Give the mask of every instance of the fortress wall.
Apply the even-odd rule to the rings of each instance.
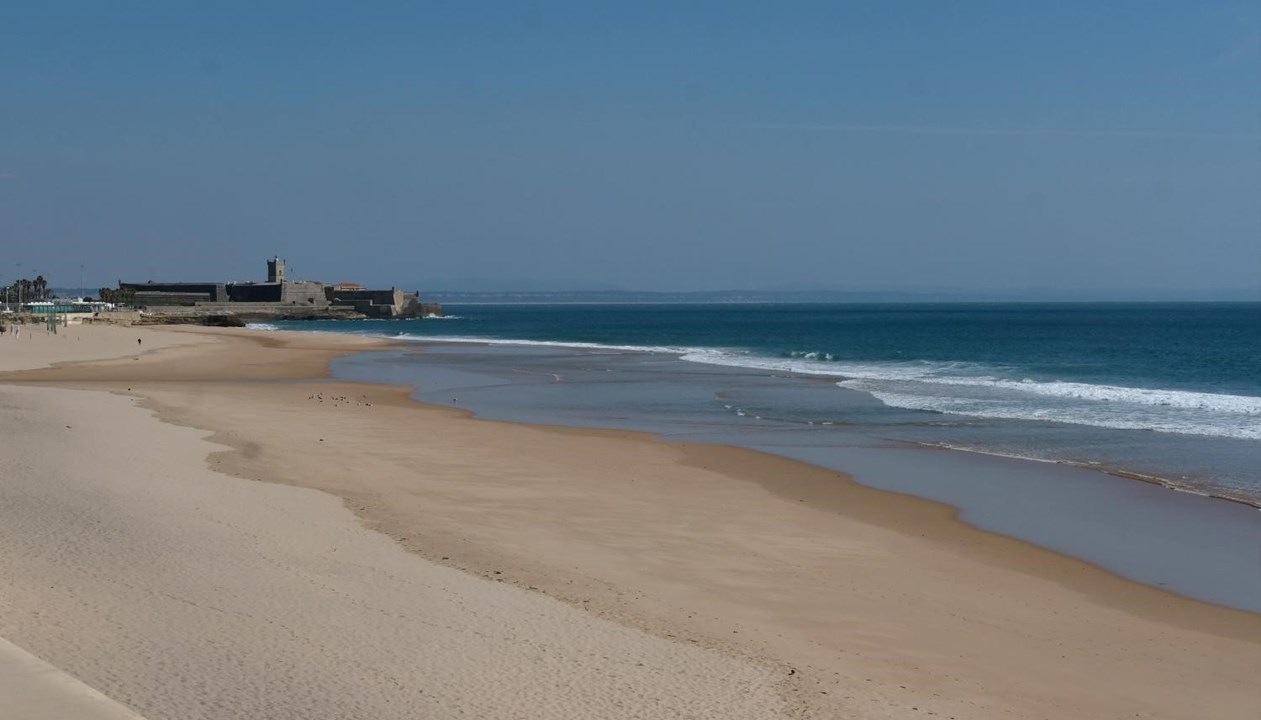
[[[135,292],[135,303],[143,305],[190,305],[198,301],[223,302],[228,300],[224,283],[120,283],[119,288]]]
[[[277,284],[255,283],[233,283],[227,287],[230,302],[277,303],[281,301],[281,286]]]
[[[325,287],[323,283],[305,281],[287,282],[281,286],[280,300],[281,304],[300,305],[322,307],[328,304],[325,292]]]
[[[137,291],[134,297],[134,304],[141,306],[190,306],[201,302],[212,301],[212,296],[205,293],[148,292]]]

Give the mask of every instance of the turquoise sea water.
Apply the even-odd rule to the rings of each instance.
[[[796,378],[802,382],[775,388],[727,383],[720,391],[698,394],[694,402],[747,420],[827,427],[863,427],[895,440],[1078,464],[1141,474],[1178,488],[1261,504],[1261,303],[1224,304],[625,305],[471,305],[447,307],[449,318],[440,320],[285,323],[286,328],[359,333],[428,341],[491,343],[508,347],[562,347],[593,355],[627,351],[672,360],[685,375],[723,367]],[[657,400],[638,408],[634,397],[607,398],[619,416],[647,418],[661,409]],[[871,402],[851,402],[855,391]]]

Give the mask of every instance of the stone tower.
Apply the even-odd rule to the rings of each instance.
[[[276,256],[267,261],[267,283],[285,283],[285,263],[283,259]]]

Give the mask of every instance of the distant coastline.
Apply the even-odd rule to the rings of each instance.
[[[545,291],[537,290],[515,291],[473,291],[451,290],[426,292],[427,298],[433,302],[452,304],[763,304],[820,303],[855,304],[931,303],[938,304],[961,303],[1080,303],[1084,302],[1139,303],[1261,303],[1261,290],[1231,290],[1172,293],[1156,291],[1073,292],[1056,290],[1003,293],[936,291],[766,291],[742,290],[656,292],[644,291]]]

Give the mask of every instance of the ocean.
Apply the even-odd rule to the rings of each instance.
[[[1234,606],[1261,609],[1261,580],[1255,570],[1261,543],[1261,326],[1261,303],[1067,304],[451,305],[444,320],[279,322],[278,328],[378,335],[415,343],[415,349],[353,356],[335,362],[334,373],[341,378],[414,385],[418,400],[470,409],[482,417],[563,425],[644,430],[674,439],[747,446],[842,470],[868,484],[948,502],[969,522],[1084,558],[1137,579]]]

